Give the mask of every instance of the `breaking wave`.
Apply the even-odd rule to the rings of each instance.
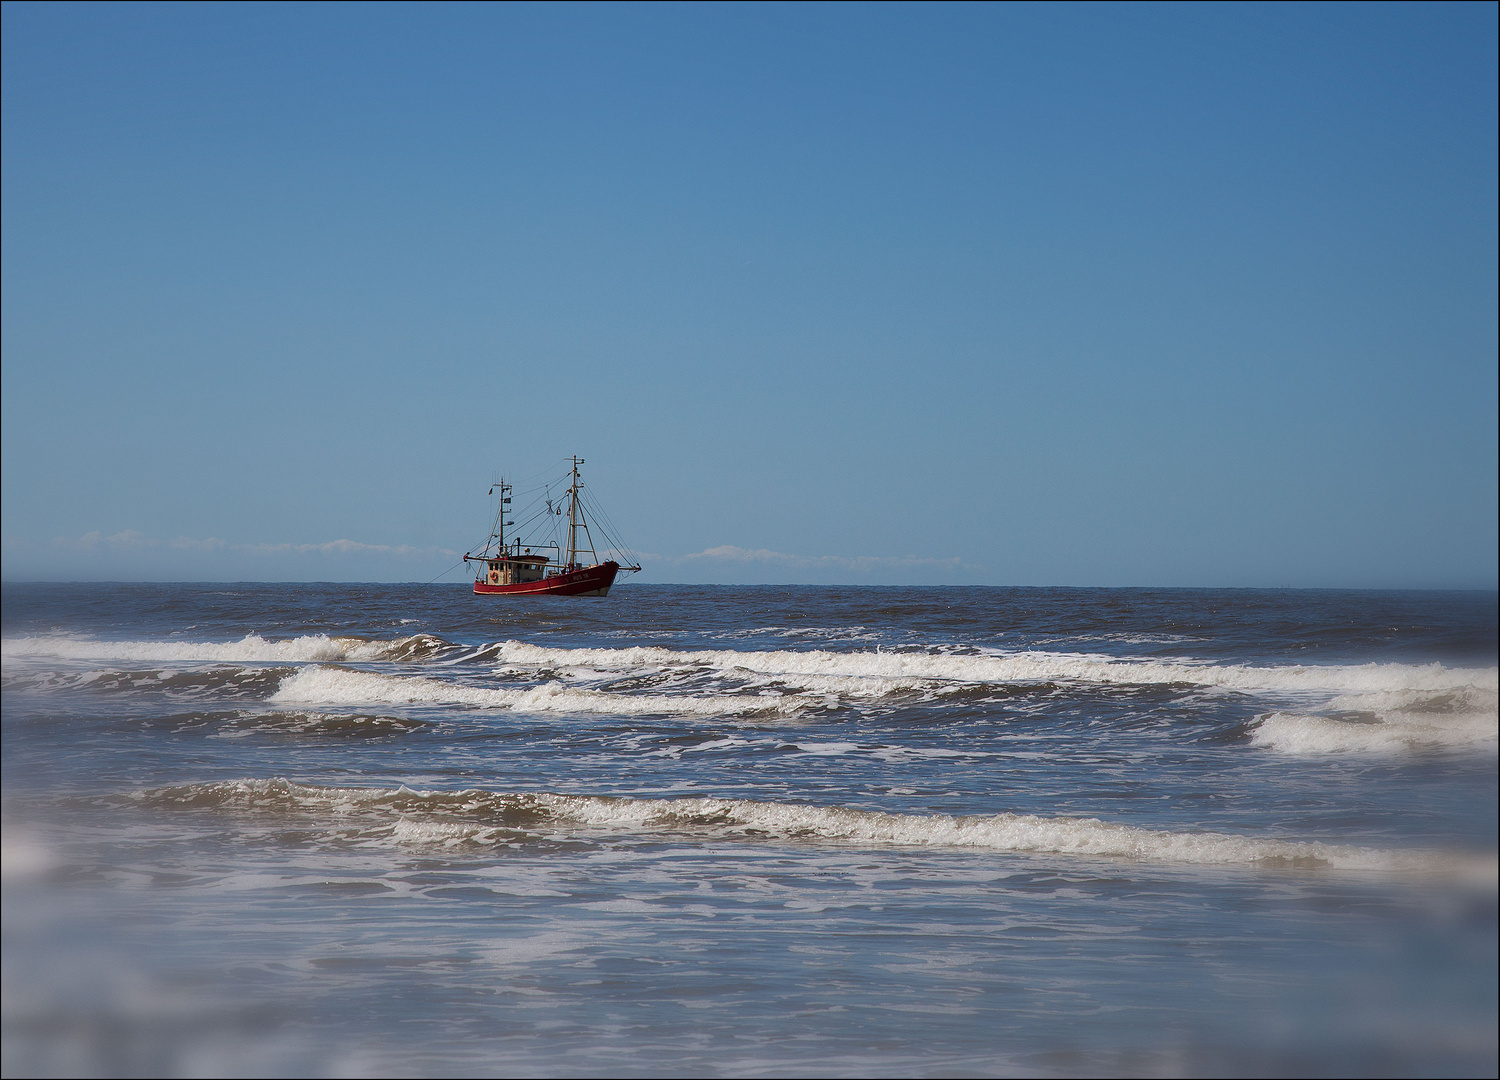
[[[235,642],[107,641],[58,634],[5,639],[0,648],[5,659],[48,658],[125,662],[236,663],[322,663],[426,660],[439,656],[452,663],[490,660],[530,668],[589,668],[607,671],[631,671],[646,668],[691,668],[779,677],[809,677],[832,680],[841,689],[889,680],[904,688],[923,683],[994,683],[1060,681],[1122,685],[1188,685],[1253,692],[1264,691],[1358,693],[1500,689],[1500,669],[1397,664],[1252,666],[1179,659],[1172,661],[1116,658],[1086,653],[1014,652],[768,650],[677,650],[654,646],[615,648],[551,648],[513,640],[476,646],[457,645],[427,633],[387,640],[307,635],[274,642],[252,633]]]
[[[793,713],[815,703],[808,699],[773,695],[732,695],[708,696],[657,694],[625,694],[570,686],[555,681],[525,689],[494,688],[421,677],[396,676],[334,667],[307,667],[284,679],[269,701],[280,703],[349,704],[419,704],[452,705],[540,712],[598,713],[631,715],[656,714],[741,715],[772,712]]]
[[[311,635],[271,642],[254,632],[235,642],[143,641],[110,641],[64,635],[53,635],[5,639],[0,645],[0,653],[6,660],[42,658],[92,661],[166,663],[270,663],[383,661],[422,658],[448,646],[442,639],[423,634],[386,641]]]
[[[648,799],[544,793],[502,793],[479,790],[447,792],[408,789],[326,788],[273,779],[208,783],[144,791],[133,797],[141,805],[163,809],[219,809],[251,813],[321,815],[338,821],[337,834],[347,839],[453,845],[509,842],[523,836],[589,829],[706,834],[712,837],[927,847],[974,848],[1000,852],[1051,854],[1203,866],[1246,866],[1452,874],[1494,882],[1494,857],[1396,850],[1206,832],[1168,832],[1089,819],[1005,813],[981,816],[897,814],[844,807],[712,798]]]
[[[178,697],[224,699],[261,699],[274,692],[283,678],[297,670],[289,666],[253,667],[230,665],[177,670],[169,666],[135,669],[101,669],[77,671],[6,671],[3,686],[8,691],[62,691],[87,687],[91,690],[127,694],[165,691]]]
[[[1336,666],[1307,665],[1260,667],[1179,660],[1175,662],[1116,659],[1100,655],[1038,652],[967,654],[921,651],[881,652],[676,650],[654,647],[611,649],[558,649],[507,640],[495,655],[504,663],[537,667],[586,667],[611,670],[669,666],[683,666],[781,676],[811,676],[824,678],[976,683],[1063,681],[1119,685],[1188,685],[1253,692],[1289,692],[1312,691],[1348,693],[1402,690],[1459,690],[1472,687],[1494,691],[1500,686],[1500,668],[1452,668],[1436,663],[1425,665],[1375,664]]]
[[[1291,754],[1310,755],[1345,752],[1386,754],[1419,751],[1482,749],[1493,752],[1500,747],[1500,696],[1493,691],[1472,688],[1437,694],[1409,690],[1338,696],[1328,706],[1327,715],[1277,712],[1260,717],[1251,731],[1252,744]]]
[[[6,688],[45,690],[81,686],[110,691],[166,691],[185,696],[221,695],[327,707],[367,704],[447,705],[541,712],[726,716],[797,712],[814,706],[911,696],[964,701],[975,693],[1050,692],[1062,686],[1119,688],[1168,686],[1259,695],[1274,699],[1250,729],[1250,744],[1282,753],[1395,752],[1496,746],[1500,668],[1397,664],[1260,666],[1039,651],[1009,653],[937,648],[897,650],[684,650],[661,647],[555,648],[515,640],[463,646],[426,633],[380,641],[348,636],[307,635],[276,641],[252,633],[234,642],[107,641],[64,635],[11,638],[3,642]],[[421,676],[328,666],[427,663]],[[534,684],[507,688],[445,673],[497,673]],[[48,659],[119,664],[119,668],[44,670]]]

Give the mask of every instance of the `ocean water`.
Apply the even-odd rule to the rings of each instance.
[[[3,1065],[6,1075],[446,1074],[601,1075],[1490,1075],[1497,1072],[1497,607],[1494,593],[1045,589],[619,586],[608,599],[475,599],[463,585],[6,585],[3,589]]]

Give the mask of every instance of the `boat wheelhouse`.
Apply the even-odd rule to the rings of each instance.
[[[505,555],[488,560],[486,584],[493,585],[503,585],[520,584],[544,580],[546,568],[550,560],[547,555],[534,555],[527,553],[518,555]]]

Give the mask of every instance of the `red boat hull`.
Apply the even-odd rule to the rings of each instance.
[[[620,565],[612,560],[604,563],[556,575],[536,581],[497,585],[476,581],[473,590],[476,595],[532,596],[542,595],[565,596],[605,596],[613,583]]]

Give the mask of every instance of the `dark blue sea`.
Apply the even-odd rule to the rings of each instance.
[[[619,585],[608,598],[476,599],[464,585],[5,585],[3,591],[3,1066],[5,1075],[1063,1076],[1086,1075],[1496,1075],[1497,1064],[1497,605],[1495,593]]]

